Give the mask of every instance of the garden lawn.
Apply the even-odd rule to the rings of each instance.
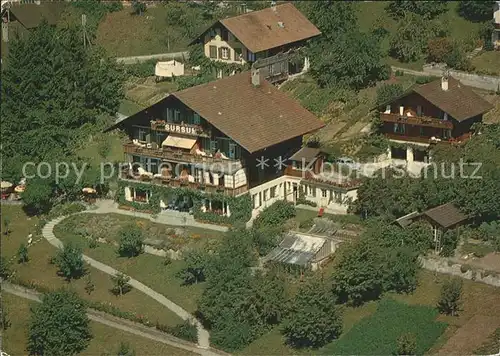
[[[193,353],[131,334],[96,322],[91,321],[90,324],[93,337],[89,345],[80,355],[97,355],[112,354],[116,353],[121,342],[125,342],[129,344],[131,348],[135,350],[138,355],[170,355],[175,356],[190,355],[195,355]],[[11,355],[23,355],[27,354],[27,335],[30,317],[30,307],[38,303],[6,293],[2,293],[2,302],[7,311],[11,326],[2,333],[3,350]]]
[[[379,304],[377,310],[373,315],[363,319],[358,323],[346,334],[336,342],[331,343],[323,350],[325,354],[340,354],[347,355],[352,354],[375,355],[385,354],[386,355],[397,352],[397,338],[406,333],[413,333],[416,337],[416,354],[423,354],[429,349],[443,332],[448,325],[444,323],[435,321],[438,313],[435,308],[427,306],[408,305],[391,299],[384,299]]]
[[[1,235],[1,255],[8,260],[12,260],[11,270],[15,271],[14,282],[33,283],[42,290],[53,290],[63,287],[73,288],[85,300],[109,304],[121,310],[142,316],[153,323],[159,322],[162,324],[174,326],[182,322],[181,318],[162,305],[146,295],[134,289],[119,298],[109,291],[113,286],[109,275],[89,266],[88,273],[95,287],[94,291],[89,295],[85,292],[86,276],[68,283],[65,279],[57,275],[57,267],[49,263],[49,259],[57,254],[57,249],[51,245],[42,237],[36,235],[36,224],[40,222],[36,217],[28,218],[20,206],[2,206],[2,218],[7,215],[11,222],[9,236]],[[28,248],[29,262],[22,264],[18,264],[15,255],[21,243],[27,243],[27,236],[33,232],[33,244]]]
[[[472,64],[475,69],[476,73],[496,76],[500,75],[500,51],[486,51],[488,52],[483,52],[478,55],[471,60]]]
[[[382,26],[389,32],[381,42],[381,48],[386,54],[389,51],[390,39],[391,34],[395,33],[397,29],[397,21],[388,16],[385,9],[389,1],[361,1],[356,3],[358,12],[358,25],[361,31],[365,32],[369,32],[378,27]],[[449,32],[449,37],[458,40],[472,42],[479,40],[479,32],[481,24],[471,22],[459,16],[457,12],[458,1],[448,1],[448,11],[438,17],[438,21],[447,25]],[[414,62],[404,63],[392,58],[387,55],[386,62],[391,65],[416,70],[421,70],[424,63],[424,59]]]
[[[94,215],[90,214],[73,216],[63,221],[55,227],[54,233],[63,243],[72,242],[81,247],[85,254],[122,272],[140,281],[180,305],[189,312],[195,312],[197,308],[197,300],[201,296],[205,283],[200,283],[189,286],[181,286],[181,280],[175,276],[184,266],[184,261],[173,261],[169,265],[165,265],[165,258],[145,253],[133,258],[119,257],[113,244],[117,242],[119,238],[116,232],[122,227],[130,223],[139,224],[147,237],[153,239],[164,239],[166,246],[178,248],[185,246],[198,246],[205,243],[218,243],[222,233],[187,227],[188,237],[179,237],[171,238],[167,236],[173,228],[165,225],[153,223],[144,219],[135,219],[117,214]],[[87,226],[101,229],[106,235],[106,239],[111,243],[99,243],[96,248],[90,248],[88,239],[75,233],[81,224],[85,224],[86,220]]]

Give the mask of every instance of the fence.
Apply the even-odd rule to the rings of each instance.
[[[500,77],[473,74],[456,70],[449,70],[449,74],[454,78],[458,80],[464,85],[491,91],[500,91]],[[443,75],[445,68],[439,64],[429,64],[423,66],[423,71],[417,71],[404,68],[391,66],[392,71],[394,72],[398,71],[407,74],[418,76],[433,76],[440,77]]]

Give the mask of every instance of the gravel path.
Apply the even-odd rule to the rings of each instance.
[[[210,348],[209,339],[209,333],[192,315],[181,307],[136,279],[130,278],[129,284],[136,289],[144,293],[157,301],[172,311],[184,320],[191,320],[197,328],[198,332],[198,347],[206,349]],[[127,215],[131,215],[142,218],[141,213],[137,213],[121,210],[116,208],[112,201],[103,200],[98,202],[98,208],[95,210],[89,210],[81,213],[91,213],[98,214],[117,213]],[[62,216],[47,223],[42,230],[42,235],[49,243],[57,248],[62,248],[63,244],[54,234],[54,226],[69,216]],[[89,257],[83,254],[83,259],[93,267],[98,269],[110,275],[115,275],[118,271],[111,267]],[[175,225],[175,219],[166,216],[165,222],[155,219],[151,220],[156,222],[171,225]],[[148,214],[142,214],[148,217]],[[204,226],[207,224],[198,224]],[[217,229],[221,228],[219,225]]]

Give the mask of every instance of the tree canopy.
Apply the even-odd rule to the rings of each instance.
[[[492,20],[493,16],[493,7],[495,1],[487,0],[480,1],[472,0],[463,0],[459,1],[458,12],[461,16],[471,21],[478,22]]]
[[[31,317],[28,334],[28,351],[33,355],[50,355],[59,356],[74,355],[83,351],[88,345],[92,337],[90,329],[89,320],[86,314],[86,305],[74,292],[66,290],[59,290],[59,291],[48,293],[42,297],[42,303],[31,307]]]
[[[432,19],[448,10],[448,6],[447,1],[417,1],[398,0],[394,1],[391,1],[389,5],[387,6],[387,10],[392,17],[396,18],[400,18],[404,17],[406,12],[411,12],[423,17],[427,19]]]
[[[9,42],[9,54],[2,72],[1,91],[1,109],[3,168],[3,175],[7,178],[18,179],[21,175],[21,167],[26,162],[54,161],[58,159],[68,160],[85,132],[104,115],[114,115],[123,96],[122,85],[123,77],[115,62],[109,58],[98,47],[84,48],[79,30],[72,28],[55,28],[44,23],[22,39],[14,39]]]

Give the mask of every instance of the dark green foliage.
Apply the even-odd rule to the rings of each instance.
[[[129,344],[121,341],[117,352],[117,356],[135,356],[135,350],[131,348]]]
[[[206,276],[205,275],[207,269],[210,262],[210,258],[209,254],[205,251],[200,249],[196,249],[187,252],[183,256],[185,266],[178,274],[178,278],[182,279],[184,285],[189,285],[205,281]]]
[[[442,248],[439,254],[442,256],[446,257],[450,257],[454,255],[455,254],[455,250],[457,247],[459,238],[458,231],[456,230],[449,230],[444,233],[441,238],[441,248]]]
[[[417,287],[417,276],[420,266],[418,259],[418,253],[425,253],[430,244],[431,237],[424,227],[418,225],[404,230],[383,221],[371,223],[359,241],[346,245],[339,253],[333,274],[333,289],[342,301],[347,301],[357,306],[367,300],[377,299],[384,291],[411,292]]]
[[[394,18],[403,18],[406,12],[411,12],[421,16],[427,19],[432,19],[448,10],[447,1],[417,1],[399,0],[390,2],[386,9],[389,14]]]
[[[427,47],[428,42],[430,38],[444,36],[446,32],[440,23],[426,20],[424,17],[417,15],[411,12],[407,12],[404,17],[398,22],[397,29],[393,34],[390,40],[390,52],[391,56],[405,62],[415,61],[422,57],[423,54]]]
[[[419,84],[426,84],[436,79],[435,77],[429,76],[420,76],[416,77],[416,83]]]
[[[30,180],[30,184],[26,187],[26,191],[22,193],[23,202],[27,211],[33,214],[41,214],[45,213],[49,211],[52,205],[53,185],[49,180],[40,178],[36,178],[32,180]]]
[[[157,329],[179,338],[192,342],[196,343],[198,339],[197,330],[196,326],[188,320],[187,320],[182,323],[174,326],[162,325],[157,323],[156,326]]]
[[[422,355],[432,346],[447,327],[447,323],[436,322],[437,312],[434,308],[426,306],[404,304],[390,299],[384,299],[379,304],[375,314],[364,318],[353,326],[342,338],[326,347],[324,351],[325,354],[346,355],[390,355],[396,353],[398,349],[397,340],[402,334],[411,333],[416,336],[416,343],[415,354]]]
[[[323,280],[319,278],[314,278],[301,287],[291,304],[289,317],[283,323],[282,332],[286,339],[287,343],[297,348],[303,348],[307,347],[318,348],[338,338],[342,330],[342,314],[340,308],[336,304],[336,299],[329,285]]]
[[[378,105],[382,105],[388,103],[402,94],[403,94],[404,90],[401,84],[382,84],[381,86],[377,87],[377,93],[376,104]]]
[[[28,334],[28,348],[29,354],[62,356],[73,355],[80,353],[87,347],[92,337],[90,330],[89,320],[86,314],[86,307],[85,302],[80,299],[75,292],[64,290],[48,293],[42,297],[42,303],[31,307],[31,317]]]
[[[267,255],[270,251],[278,245],[282,238],[283,230],[283,226],[265,226],[258,228],[254,228],[251,230],[253,243],[255,247],[258,252],[259,256],[263,256]]]
[[[416,346],[416,335],[413,333],[406,333],[397,338],[397,343],[398,347],[397,348],[397,354],[400,355],[413,355],[415,354]]]
[[[72,279],[77,279],[84,275],[86,271],[85,264],[83,260],[82,253],[80,248],[70,243],[64,245],[63,249],[59,251],[53,260],[54,264],[59,268],[59,274],[66,278],[68,281]]]
[[[97,29],[99,23],[104,17],[108,13],[119,11],[123,9],[122,3],[118,1],[85,0],[77,0],[71,2],[71,6],[79,12],[79,14],[85,14],[87,17],[87,27],[88,33],[91,37],[92,44],[94,42]]]
[[[304,5],[304,11],[308,17],[322,32],[322,36],[311,41],[309,47],[311,62],[310,72],[320,86],[333,88],[346,87],[357,89],[367,86],[380,79],[386,78],[388,74],[387,68],[381,62],[382,55],[377,38],[369,34],[360,33],[356,27],[356,14],[352,3],[337,1],[311,1]]]
[[[455,277],[447,280],[444,282],[441,289],[440,298],[438,302],[437,307],[440,313],[456,316],[461,309],[461,305],[462,289],[463,283],[460,278]]]
[[[296,213],[295,208],[292,203],[283,200],[279,200],[262,210],[255,220],[253,225],[257,228],[268,226],[278,226],[282,224],[291,218],[295,217]]]
[[[130,278],[130,277],[125,275],[125,274],[119,272],[116,274],[111,276],[111,280],[113,284],[113,288],[111,290],[113,294],[123,296],[121,295],[125,294],[132,289],[131,285],[129,284]]]
[[[143,243],[144,239],[141,228],[138,225],[130,225],[122,228],[119,234],[120,238],[118,250],[118,254],[123,257],[134,257],[139,255],[143,250]]]
[[[84,288],[87,294],[89,295],[95,290],[95,286],[91,278],[91,276],[92,275],[88,274],[86,280],[85,288]]]
[[[123,77],[114,60],[107,57],[99,47],[93,46],[89,49],[83,47],[80,28],[57,28],[44,24],[32,30],[29,36],[19,40],[13,38],[9,43],[8,65],[2,70],[1,92],[1,110],[3,162],[3,176],[16,181],[21,177],[23,163],[28,162],[67,160],[80,142],[81,135],[93,127],[103,115],[115,115],[123,95],[122,87]]]
[[[133,14],[138,15],[142,15],[146,10],[146,5],[145,3],[138,0],[133,0],[132,3]]]
[[[129,75],[142,78],[147,77],[154,76],[155,74],[155,66],[158,60],[155,59],[142,62],[138,62],[134,64],[130,64],[123,67],[125,72]]]
[[[493,18],[493,11],[494,1],[485,0],[487,1],[461,0],[463,1],[459,1],[458,11],[459,15],[471,21],[480,22],[490,20]]]
[[[18,263],[25,263],[29,261],[28,251],[27,246],[23,243],[21,243],[17,253],[18,259]]]

